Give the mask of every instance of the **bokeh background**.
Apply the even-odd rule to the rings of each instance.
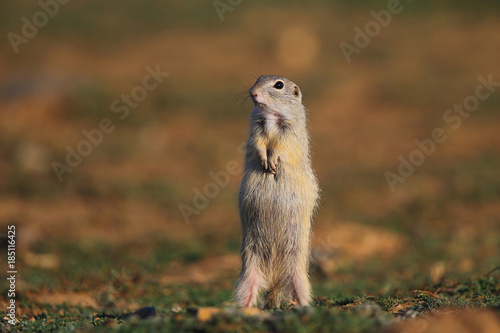
[[[243,159],[239,146],[248,136],[248,117],[252,105],[245,94],[260,74],[275,74],[289,77],[301,87],[309,114],[313,162],[322,190],[321,204],[314,225],[312,273],[316,297],[334,294],[381,293],[417,288],[422,284],[485,274],[499,264],[500,246],[500,86],[455,131],[442,120],[445,111],[474,93],[480,75],[500,82],[500,7],[497,1],[401,1],[402,10],[348,63],[339,46],[342,42],[353,44],[355,30],[374,20],[371,11],[387,10],[387,1],[308,1],[243,1],[220,16],[211,1],[90,1],[60,4],[57,13],[15,52],[7,36],[12,32],[21,36],[24,16],[31,22],[41,6],[32,0],[0,3],[0,226],[3,234],[10,223],[16,225],[20,316],[41,313],[42,305],[66,303],[86,308],[125,311],[149,304],[164,312],[175,306],[223,304],[230,296],[238,275],[240,230],[236,201],[241,171],[206,202],[197,200],[198,211],[184,219],[179,207],[194,206],[193,199],[215,180],[209,174],[225,172],[229,162],[241,166]],[[416,147],[414,141],[428,139],[436,126],[444,129],[449,138],[392,192],[383,174],[387,171],[397,173],[400,155],[407,158]],[[110,118],[115,127],[60,183],[52,167],[54,160],[64,164],[68,146],[74,149],[85,137],[81,131],[96,129],[103,118]],[[142,83],[148,66],[170,74],[121,120],[110,104]]]

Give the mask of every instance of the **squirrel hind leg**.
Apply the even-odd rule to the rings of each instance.
[[[293,299],[296,300],[298,306],[309,306],[312,300],[311,291],[311,287],[307,273],[307,272],[300,269],[296,269],[293,273],[291,277],[291,287],[292,291]]]
[[[243,307],[251,307],[256,306],[259,292],[263,287],[263,281],[262,274],[256,268],[252,267],[247,267],[246,271],[241,273],[240,279],[238,281],[236,289],[234,293],[234,297],[238,306]]]

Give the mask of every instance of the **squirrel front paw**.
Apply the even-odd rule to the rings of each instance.
[[[266,172],[268,171],[268,162],[267,157],[262,157],[261,160],[263,171]]]
[[[259,147],[257,150],[258,155],[260,158],[263,170],[264,173],[268,172],[272,174],[276,174],[278,166],[280,159],[279,155],[275,153],[271,150],[267,149],[263,146],[264,147]]]
[[[280,156],[275,154],[270,157],[268,161],[268,171],[273,174],[276,174],[278,166],[279,161],[280,162]]]

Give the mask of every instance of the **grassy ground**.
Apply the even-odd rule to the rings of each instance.
[[[17,298],[19,323],[13,327],[4,320],[2,324],[2,332],[24,330],[28,332],[69,331],[116,330],[122,332],[130,332],[158,330],[182,331],[233,331],[244,330],[278,331],[282,332],[297,331],[371,332],[406,318],[425,318],[437,310],[450,309],[488,308],[500,311],[500,270],[487,272],[481,276],[438,277],[438,282],[412,277],[396,282],[390,278],[403,268],[386,265],[392,269],[384,275],[377,267],[365,267],[361,269],[345,269],[337,274],[338,282],[322,277],[317,270],[312,272],[316,297],[312,309],[290,310],[290,305],[286,304],[279,310],[273,310],[266,315],[248,316],[229,310],[204,319],[198,315],[195,308],[215,307],[230,308],[229,299],[237,273],[237,266],[227,266],[221,277],[211,278],[208,272],[210,263],[226,261],[228,254],[214,253],[201,245],[179,244],[172,248],[173,244],[159,241],[145,254],[143,244],[129,244],[123,247],[113,247],[103,244],[89,244],[81,247],[68,243],[59,245],[65,258],[57,270],[37,269],[21,266],[22,278],[24,289]],[[155,307],[156,315],[151,319],[142,319],[128,315],[143,307]],[[41,246],[35,248],[39,251],[48,252],[52,249]],[[157,268],[162,267],[164,273]]]
[[[443,332],[454,330],[452,323],[466,327],[467,314],[449,309],[480,309],[468,322],[498,324],[500,302],[500,227],[499,126],[500,92],[497,88],[455,129],[442,118],[447,110],[474,94],[480,76],[500,82],[498,3],[484,0],[471,5],[466,1],[401,2],[404,9],[347,63],[339,44],[353,42],[356,27],[363,27],[374,18],[370,12],[387,9],[387,1],[368,1],[361,3],[312,1],[306,9],[294,2],[242,2],[220,20],[211,2],[194,1],[189,4],[128,1],[68,3],[15,53],[8,39],[2,37],[0,51],[0,265],[7,272],[7,225],[16,225],[16,298],[18,325],[8,325],[9,284],[2,285],[0,300],[1,331],[47,332],[52,331],[248,331],[317,332],[423,331],[429,326],[445,322]],[[240,232],[236,204],[240,173],[232,175],[205,207],[186,219],[180,211],[181,204],[192,206],[197,192],[213,181],[211,174],[225,172],[229,163],[241,164],[243,157],[238,147],[247,138],[247,113],[252,109],[245,92],[259,74],[276,73],[290,77],[301,86],[309,113],[314,166],[322,189],[321,207],[313,227],[311,276],[316,300],[311,310],[280,309],[250,317],[231,309],[231,294],[238,276]],[[407,159],[416,148],[415,140],[429,139],[434,128],[442,128],[448,138],[391,192],[383,173],[398,173],[399,156]],[[54,160],[66,164],[67,147],[74,149],[86,138],[81,131],[96,129],[103,118],[109,118],[115,127],[60,183],[51,165]],[[142,84],[148,68],[159,67],[170,74],[123,118],[112,110],[112,102]],[[21,34],[23,15],[29,19],[41,8],[36,2],[20,1],[0,6],[0,32]],[[130,314],[143,307],[154,307],[156,315],[144,320]]]
[[[44,332],[56,330],[69,331],[79,330],[90,331],[96,329],[129,332],[157,330],[185,331],[233,331],[254,329],[264,331],[301,331],[370,332],[406,318],[425,318],[437,310],[450,309],[488,308],[500,311],[500,269],[477,276],[438,277],[438,282],[410,277],[397,283],[390,278],[403,268],[386,265],[392,269],[384,274],[376,267],[365,267],[361,269],[345,269],[337,274],[338,281],[332,281],[313,269],[313,278],[316,297],[312,309],[290,310],[290,304],[284,304],[281,310],[273,310],[266,315],[246,316],[234,311],[226,310],[205,319],[196,312],[196,308],[217,307],[230,309],[230,298],[233,285],[237,275],[237,267],[228,265],[222,272],[223,277],[211,278],[209,273],[205,274],[211,263],[227,261],[228,254],[215,253],[199,244],[174,244],[158,241],[145,253],[143,244],[129,244],[123,247],[113,247],[100,243],[84,245],[60,244],[56,248],[64,253],[64,258],[57,270],[28,268],[23,265],[18,269],[24,272],[22,278],[24,289],[17,298],[19,323],[12,328],[4,319],[1,330],[5,332],[24,330],[28,332]],[[128,315],[143,307],[155,307],[156,315],[151,319],[142,319]],[[51,252],[51,247],[35,246],[36,251]],[[164,274],[157,268],[162,267]]]

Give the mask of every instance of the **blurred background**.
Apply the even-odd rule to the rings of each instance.
[[[61,3],[53,1],[47,6],[31,1],[1,2],[0,8],[0,233],[13,223],[17,231],[18,290],[22,290],[20,313],[36,313],[36,302],[66,302],[94,308],[129,309],[148,302],[165,309],[175,304],[216,305],[228,300],[238,275],[240,230],[237,208],[237,194],[241,171],[230,173],[227,165],[240,167],[244,158],[239,147],[248,137],[248,116],[252,108],[246,92],[261,73],[288,76],[301,87],[309,117],[313,163],[322,191],[321,205],[314,224],[312,275],[316,297],[336,292],[383,292],[415,288],[424,283],[485,274],[499,264],[500,246],[500,86],[454,129],[442,119],[446,111],[475,93],[479,75],[500,82],[500,4],[496,1],[401,1],[398,12],[382,25],[371,12],[388,11],[388,1],[311,1],[306,5],[297,1],[188,1],[93,1]],[[392,191],[384,175],[388,171],[397,174],[401,156],[406,160],[417,147],[414,141],[429,139],[434,128],[442,128],[448,138]],[[357,50],[346,57],[340,46],[348,44]],[[203,294],[219,290],[218,297],[205,298]],[[84,133],[94,133],[92,144]]]

